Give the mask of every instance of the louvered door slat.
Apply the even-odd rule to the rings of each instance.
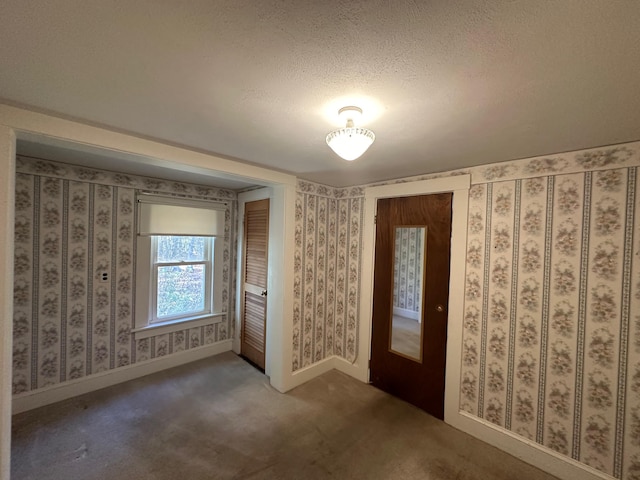
[[[268,274],[267,262],[268,244],[269,199],[245,203],[244,234],[244,260],[243,265],[244,275],[241,347],[242,354],[257,365],[264,369],[266,324],[266,290]]]
[[[264,353],[265,325],[264,319],[266,303],[266,298],[249,292],[245,292],[244,313],[244,318],[243,341],[247,344]]]

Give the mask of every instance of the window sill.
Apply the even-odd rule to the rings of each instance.
[[[222,322],[222,316],[226,315],[226,313],[222,312],[218,313],[209,314],[188,319],[175,320],[147,325],[143,327],[133,329],[134,338],[139,339],[149,338],[150,337],[174,332],[196,327],[218,323]]]

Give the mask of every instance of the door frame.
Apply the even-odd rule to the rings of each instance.
[[[239,193],[237,198],[238,206],[237,244],[235,309],[233,321],[235,326],[235,333],[233,337],[232,350],[239,355],[241,351],[240,335],[242,304],[242,280],[244,276],[243,254],[244,250],[244,225],[245,203],[266,199],[270,199],[267,289],[270,298],[267,302],[265,342],[265,375],[269,377],[272,386],[282,392],[290,390],[291,376],[290,368],[292,355],[292,327],[290,323],[282,320],[293,310],[292,296],[285,293],[293,290],[293,277],[285,272],[293,272],[293,261],[289,254],[293,249],[293,234],[291,230],[294,225],[285,219],[292,217],[294,190],[292,186],[277,186],[275,187],[266,187]],[[284,272],[281,265],[285,265]]]
[[[458,412],[461,368],[463,303],[464,305],[465,263],[466,255],[453,252],[466,252],[468,204],[471,175],[460,175],[450,177],[365,188],[365,202],[363,236],[363,248],[361,282],[360,352],[356,364],[359,379],[368,383],[370,377],[369,362],[371,355],[373,300],[373,281],[375,265],[375,236],[376,232],[375,219],[378,199],[453,192],[452,209],[452,226],[450,272],[447,344],[445,386],[445,406],[444,418],[446,423],[453,423]]]

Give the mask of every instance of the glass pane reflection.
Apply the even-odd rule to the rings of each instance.
[[[421,345],[422,333],[422,300],[426,245],[426,227],[396,227],[395,232],[394,261],[393,304],[391,327],[391,350],[395,352],[416,360],[421,361],[422,357]]]

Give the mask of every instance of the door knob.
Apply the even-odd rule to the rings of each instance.
[[[438,304],[437,306],[436,304],[435,310],[438,312],[443,312],[444,310],[444,308],[442,304]]]
[[[267,295],[267,290],[262,290],[260,295],[264,297],[268,296]]]

